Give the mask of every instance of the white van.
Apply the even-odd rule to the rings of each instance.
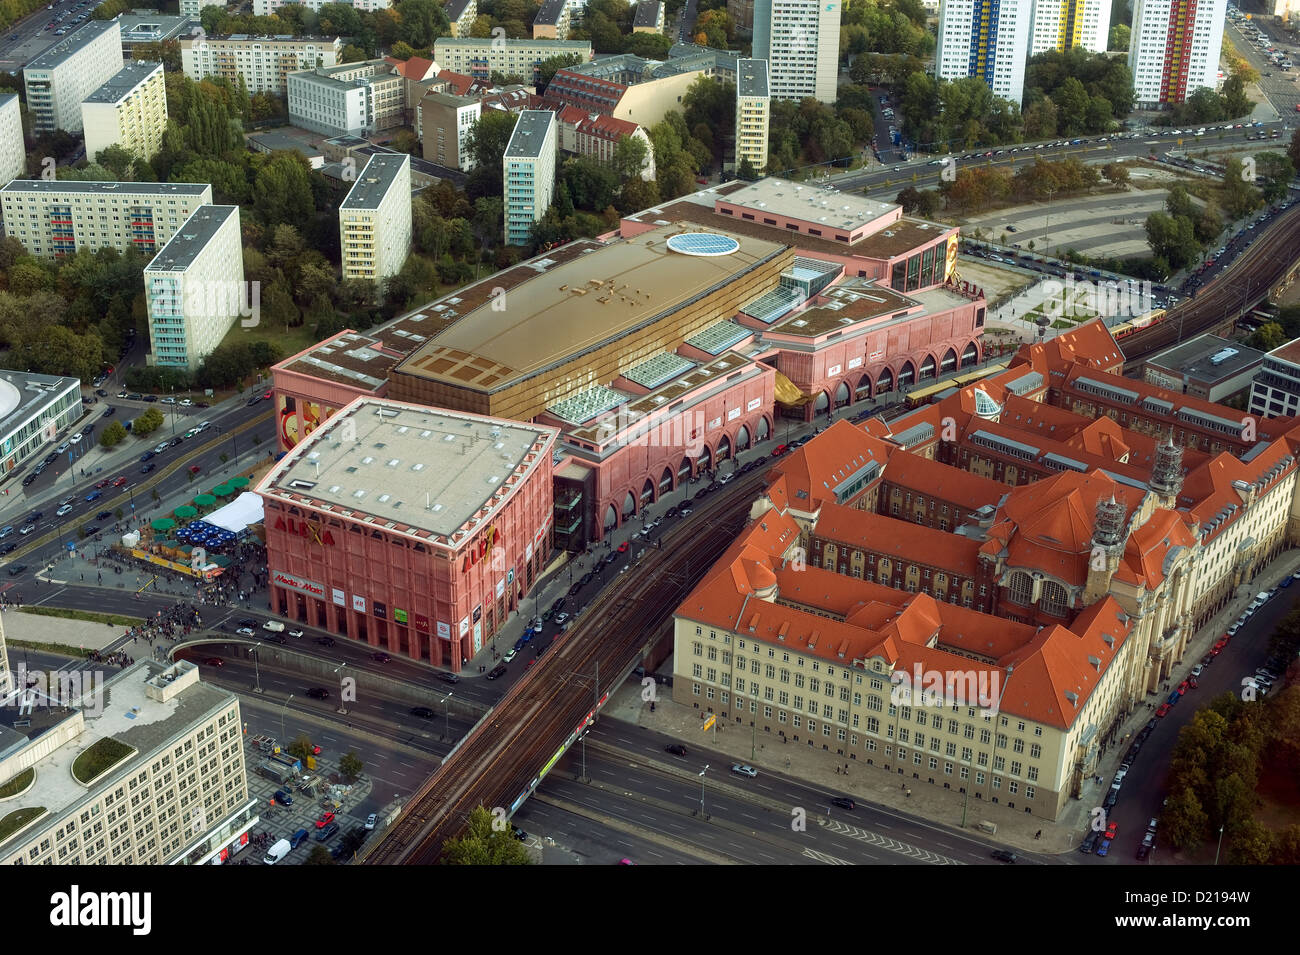
[[[263,624],[263,629],[270,632],[279,633],[285,631],[285,626],[283,623],[276,621],[269,621]]]
[[[275,864],[282,860],[288,855],[292,848],[290,841],[286,839],[281,839],[272,846],[263,860],[264,864],[271,865]]]

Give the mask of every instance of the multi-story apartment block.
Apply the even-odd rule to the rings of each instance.
[[[312,11],[319,11],[321,7],[334,0],[253,0],[253,13],[257,16],[265,16],[270,15],[280,8],[291,3],[301,3]],[[340,0],[358,11],[369,12],[392,8],[393,4],[392,0]]]
[[[1030,56],[1050,50],[1064,51],[1073,47],[1081,47],[1092,52],[1104,53],[1107,49],[1112,0],[1034,0],[1030,38]]]
[[[680,109],[682,98],[694,81],[707,72],[704,63],[674,58],[666,62],[654,61],[630,54],[621,54],[558,70],[546,90],[544,101],[556,109],[571,105],[649,128],[661,122],[668,112]]]
[[[168,117],[163,65],[157,62],[134,60],[125,64],[124,68],[83,101],[81,108],[87,158],[94,163],[100,151],[110,146],[119,145],[145,161],[151,160],[160,146]]]
[[[182,16],[188,16],[199,17],[203,8],[210,6],[225,6],[224,0],[179,0],[179,11]]]
[[[940,6],[936,55],[936,75],[945,79],[977,77],[983,80],[997,96],[1020,104],[1023,94],[1024,75],[1033,16],[1033,0],[943,0]]]
[[[196,210],[147,266],[143,272],[152,351],[150,364],[193,369],[216,348],[242,313],[252,315],[256,306],[244,280],[239,209],[235,206],[203,205]]]
[[[183,72],[196,81],[208,76],[228,79],[236,86],[241,77],[248,94],[267,93],[282,97],[286,95],[286,78],[289,73],[333,67],[339,63],[342,45],[339,37],[278,37],[237,34],[226,36],[208,35],[183,39],[180,43]]]
[[[1182,0],[1135,0],[1128,63],[1132,74],[1137,108],[1151,108],[1182,103],[1198,88],[1216,88],[1226,11],[1226,0],[1208,0],[1204,4],[1187,3]]]
[[[20,103],[17,94],[2,94],[0,98],[0,187],[25,174],[26,162],[25,142],[21,120]]]
[[[532,25],[532,35],[534,39],[567,40],[570,26],[570,11],[566,0],[544,0],[540,7]]]
[[[837,93],[841,5],[837,0],[754,0],[752,57],[768,61],[770,94],[777,99],[798,101],[809,96],[826,103],[834,103]]]
[[[124,252],[130,247],[152,256],[164,245],[199,206],[212,203],[211,184],[162,183],[90,182],[15,179],[0,190],[0,213],[6,234],[19,240],[31,255],[50,258],[73,254],[80,249],[114,248]]]
[[[32,673],[36,685],[9,693],[31,708],[31,717],[8,731],[12,739],[0,767],[0,780],[8,784],[32,772],[28,785],[6,803],[9,812],[31,811],[32,821],[7,831],[0,843],[0,865],[129,865],[204,864],[224,859],[248,845],[248,832],[258,821],[256,803],[249,798],[239,701],[232,692],[199,681],[199,668],[187,660],[168,665],[142,660],[106,681],[76,680],[76,696],[66,687],[42,687],[43,679]]]
[[[739,33],[749,36],[753,34],[754,24],[755,0],[727,0],[727,12],[731,19],[735,30]]]
[[[448,19],[452,38],[467,37],[471,26],[478,15],[477,0],[448,0],[444,5],[444,11]]]
[[[23,71],[27,103],[32,116],[34,135],[58,130],[73,133],[82,131],[81,104],[87,96],[122,70],[124,63],[120,25],[116,20],[91,20],[29,63]]]
[[[402,124],[405,112],[405,78],[382,58],[288,74],[286,79],[290,122],[295,126],[332,136],[346,135],[369,136]]]
[[[468,149],[468,136],[481,114],[481,104],[477,98],[456,96],[437,92],[428,92],[421,101],[421,134],[423,158],[450,168],[468,171],[474,164]]]
[[[124,59],[130,60],[136,48],[149,44],[158,44],[192,35],[201,26],[198,14],[175,16],[158,15],[154,10],[140,13],[128,13],[120,15],[117,20],[120,26]]]
[[[469,75],[478,80],[488,80],[493,72],[522,76],[531,81],[536,67],[543,61],[555,56],[571,54],[579,56],[582,63],[593,58],[592,44],[586,40],[468,38],[464,37],[450,38],[442,37],[435,40],[433,58],[441,68]]]
[[[343,279],[359,278],[373,280],[382,292],[382,282],[402,269],[410,250],[412,227],[410,156],[403,154],[376,154],[371,157],[340,207],[339,216]]]
[[[759,59],[741,59],[739,63],[736,90],[735,157],[737,168],[747,159],[755,174],[763,174],[767,163],[770,102],[767,62]]]
[[[636,6],[633,24],[633,33],[641,33],[662,34],[664,30],[665,18],[664,5],[658,0],[641,0]]]
[[[557,123],[554,112],[539,110],[526,110],[521,113],[503,156],[505,240],[507,244],[526,245],[530,241],[534,225],[543,217],[552,200],[558,151]]]

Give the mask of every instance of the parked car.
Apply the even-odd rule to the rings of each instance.
[[[333,822],[318,830],[316,838],[319,842],[326,842],[338,833],[339,827],[337,823]]]
[[[493,668],[487,675],[487,680],[494,680],[504,675],[508,669],[504,663],[502,663]]]
[[[743,764],[734,764],[730,767],[733,774],[751,778],[755,778],[758,774],[757,770],[750,766]]]
[[[287,806],[291,806],[293,803],[292,795],[284,788],[277,790],[274,794],[274,798],[277,803]]]
[[[1014,853],[1007,850],[998,849],[992,851],[990,855],[993,858],[1006,863],[1016,863],[1019,857]]]

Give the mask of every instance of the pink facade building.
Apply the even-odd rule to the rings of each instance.
[[[551,549],[553,456],[556,432],[550,428],[364,397],[353,401],[289,452],[255,489],[264,501],[272,611],[385,651],[457,670],[495,636],[523,600],[544,567]]]

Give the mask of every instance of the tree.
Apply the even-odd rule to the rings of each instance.
[[[515,127],[517,115],[500,110],[486,110],[471,128],[467,140],[467,150],[474,164],[466,185],[466,193],[472,200],[484,196],[501,196],[503,191],[502,174],[502,158]]]
[[[306,734],[300,734],[286,748],[287,752],[291,755],[301,760],[305,760],[312,755],[313,744]]]
[[[361,776],[364,764],[354,751],[350,751],[339,758],[339,770],[345,781],[351,783]]]
[[[1259,327],[1246,341],[1249,346],[1266,352],[1270,351],[1286,343],[1289,339],[1286,332],[1281,325],[1274,322],[1268,322]]]
[[[480,805],[472,811],[465,833],[444,843],[440,865],[532,865],[532,859],[521,843],[503,826],[499,829],[494,826],[495,817]]]
[[[433,0],[402,0],[394,6],[399,15],[398,28],[398,37],[417,50],[429,49],[436,39],[449,30],[449,23],[441,5]]]
[[[1111,27],[1108,39],[1107,50],[1117,52],[1128,52],[1130,45],[1131,29],[1128,25],[1121,23]]]
[[[646,161],[649,155],[649,140],[622,134],[616,143],[612,163],[615,172],[624,180],[640,178],[646,166]]]
[[[133,421],[132,432],[138,436],[144,436],[152,433],[162,426],[164,422],[163,415],[155,408],[150,408]]]
[[[350,43],[343,46],[340,55],[340,63],[344,64],[365,61],[368,57],[367,53],[363,48]]]
[[[1275,202],[1283,199],[1288,195],[1290,182],[1296,177],[1296,167],[1287,154],[1272,152],[1265,152],[1256,155],[1256,173],[1265,180],[1260,191],[1265,202]]]
[[[324,845],[316,845],[312,849],[305,863],[303,864],[320,866],[325,865],[337,865],[336,861],[333,858],[330,851]]]
[[[1127,166],[1121,162],[1112,162],[1105,164],[1102,168],[1102,173],[1105,178],[1113,184],[1119,187],[1127,187],[1130,180],[1130,175]]]
[[[1287,154],[1294,166],[1300,170],[1300,128],[1297,128],[1293,133],[1289,144],[1287,148]]]
[[[581,57],[576,54],[565,54],[550,57],[540,62],[536,68],[537,81],[536,86],[538,95],[543,95],[546,88],[559,70],[572,66],[577,65],[581,62]]]
[[[256,155],[251,161],[257,167],[252,191],[253,199],[253,210],[264,225],[270,228],[282,223],[300,224],[310,220],[316,210],[311,181],[311,170],[305,158],[297,152],[277,151],[265,157]]]
[[[126,438],[127,433],[123,425],[118,421],[114,421],[101,431],[99,442],[105,449],[113,448]]]

